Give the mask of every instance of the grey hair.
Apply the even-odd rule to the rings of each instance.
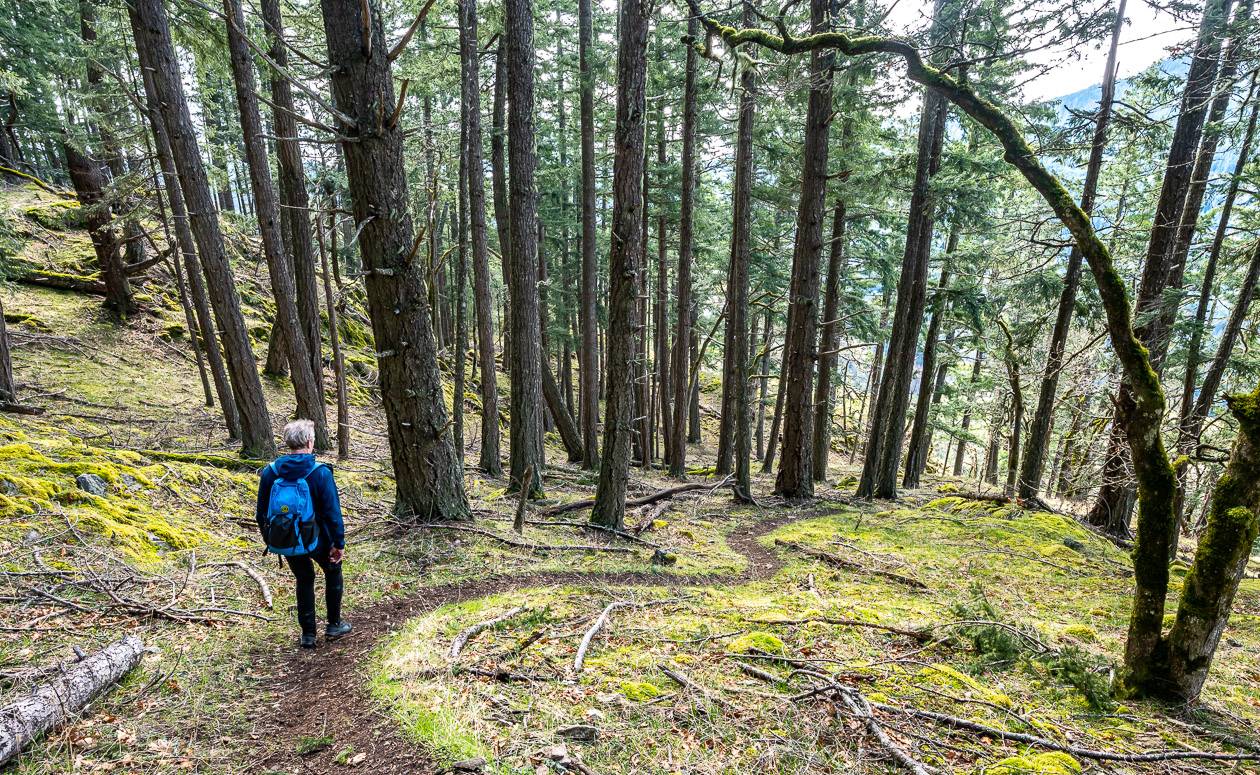
[[[286,424],[282,432],[283,443],[291,450],[301,449],[314,444],[314,424],[312,420],[306,419],[298,419]]]

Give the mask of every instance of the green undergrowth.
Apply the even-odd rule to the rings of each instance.
[[[629,587],[533,587],[443,607],[413,620],[380,647],[371,667],[371,686],[412,738],[444,762],[484,756],[496,772],[524,772],[536,751],[562,741],[596,772],[641,772],[645,762],[690,773],[885,771],[885,764],[855,757],[874,744],[854,725],[833,720],[828,701],[788,701],[811,684],[793,669],[805,666],[861,691],[872,702],[918,707],[967,718],[987,725],[1098,748],[1124,750],[1219,746],[1166,720],[1156,705],[1116,706],[1109,697],[1112,668],[1119,659],[1131,584],[1128,557],[1068,518],[957,496],[885,511],[844,508],[783,526],[760,540],[779,553],[783,568],[770,580],[691,587],[659,583]],[[1245,581],[1236,618],[1205,699],[1241,720],[1260,721],[1260,692],[1251,655],[1260,645],[1255,616],[1260,589]],[[906,742],[924,762],[958,772],[1076,774],[1083,763],[1061,754],[972,737],[959,738],[962,754]],[[774,542],[778,539],[838,554],[854,564],[922,581],[926,590],[861,570],[834,566]],[[454,665],[447,652],[460,631],[520,606],[527,609],[472,639]],[[605,606],[617,601],[636,603],[614,609],[606,627],[595,636],[581,672],[573,671],[574,652]],[[567,741],[563,730],[579,723],[598,728],[594,742]],[[680,673],[706,689],[703,696],[684,689],[666,671]],[[740,671],[740,661],[771,674],[771,682]],[[734,531],[751,527],[753,514],[732,518]],[[922,727],[920,732],[945,740],[947,730]],[[893,633],[860,623],[898,628]]]

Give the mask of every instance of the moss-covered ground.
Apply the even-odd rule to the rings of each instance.
[[[1260,721],[1260,581],[1245,580],[1200,710],[1188,717],[1158,705],[1110,703],[1104,690],[1122,646],[1131,581],[1128,556],[1065,517],[968,499],[957,482],[939,481],[895,504],[851,504],[847,485],[824,489],[822,502],[802,509],[771,499],[769,478],[755,482],[761,505],[733,508],[725,491],[697,493],[633,511],[628,520],[646,543],[628,543],[563,525],[529,524],[521,537],[510,532],[516,501],[501,481],[465,474],[479,528],[526,543],[630,547],[634,552],[528,550],[472,532],[397,529],[388,520],[391,486],[367,328],[351,314],[341,328],[352,366],[354,455],[335,465],[349,527],[346,606],[350,619],[382,602],[475,583],[490,591],[403,621],[339,682],[364,686],[411,743],[442,763],[483,756],[493,772],[556,772],[540,753],[559,744],[598,773],[885,772],[893,766],[857,722],[825,696],[793,700],[819,672],[879,703],[930,709],[1074,744],[1123,751],[1184,747],[1221,749],[1204,727],[1245,733]],[[262,750],[305,747],[304,765],[280,771],[377,770],[345,746],[344,730],[303,730],[299,739],[278,742],[263,735],[281,689],[260,666],[280,661],[299,672],[290,575],[260,553],[252,524],[253,474],[224,437],[215,408],[207,407],[167,276],[140,282],[144,311],[121,327],[104,319],[97,297],[14,282],[14,257],[87,278],[93,268],[70,209],[28,189],[5,189],[0,201],[0,249],[10,281],[0,285],[22,399],[47,410],[43,416],[0,415],[0,704],[39,680],[43,669],[134,631],[152,648],[138,669],[83,717],[39,740],[12,770],[23,775],[71,772],[254,772]],[[1250,771],[1245,766],[1196,762],[1100,765],[880,712],[896,742],[943,771],[1003,773]],[[261,357],[272,309],[250,240],[233,233],[242,297]],[[591,495],[595,479],[565,465],[556,439],[549,439],[548,501],[530,510],[532,522],[583,520],[583,511],[547,518],[545,506]],[[277,429],[293,406],[286,380],[263,380]],[[448,655],[458,633],[519,607],[525,609],[469,639],[457,660]],[[601,611],[616,602],[604,629],[591,638],[581,671],[573,669],[577,648]],[[633,488],[648,491],[671,483],[655,471],[638,471]],[[75,483],[81,473],[101,477],[106,492],[90,496]],[[258,584],[236,562],[256,571],[274,593],[274,607],[264,606]],[[707,421],[697,465],[710,463],[713,429]],[[860,567],[838,567],[801,550],[831,552]],[[836,482],[849,483],[852,470],[835,468]],[[658,546],[674,564],[652,563]],[[707,378],[705,404],[717,401]]]

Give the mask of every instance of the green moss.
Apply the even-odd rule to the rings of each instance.
[[[26,207],[22,213],[30,220],[50,230],[59,231],[74,228],[80,228],[82,224],[82,216],[79,201],[70,199],[52,199],[42,201],[38,204]]]
[[[633,681],[622,681],[619,686],[621,693],[628,699],[635,702],[645,702],[657,698],[662,694],[662,690],[657,686],[649,682]]]
[[[1075,624],[1064,628],[1061,633],[1066,636],[1082,642],[1093,643],[1098,642],[1098,632],[1093,628],[1085,625]]]
[[[783,641],[772,634],[761,631],[753,631],[744,634],[733,640],[728,645],[727,650],[731,653],[748,653],[756,651],[768,654],[780,655],[785,654],[787,650]]]
[[[983,770],[989,775],[1079,775],[1082,771],[1082,765],[1068,754],[1056,751],[1022,755],[1004,759],[992,766]]]

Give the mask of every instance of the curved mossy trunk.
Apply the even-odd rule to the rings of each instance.
[[[1172,629],[1159,642],[1150,660],[1127,673],[1123,689],[1128,693],[1159,697],[1178,702],[1193,702],[1199,695],[1230,614],[1230,610],[1260,528],[1260,387],[1251,393],[1226,399],[1240,429],[1225,470],[1215,485],[1203,533],[1192,566],[1187,574]]]

